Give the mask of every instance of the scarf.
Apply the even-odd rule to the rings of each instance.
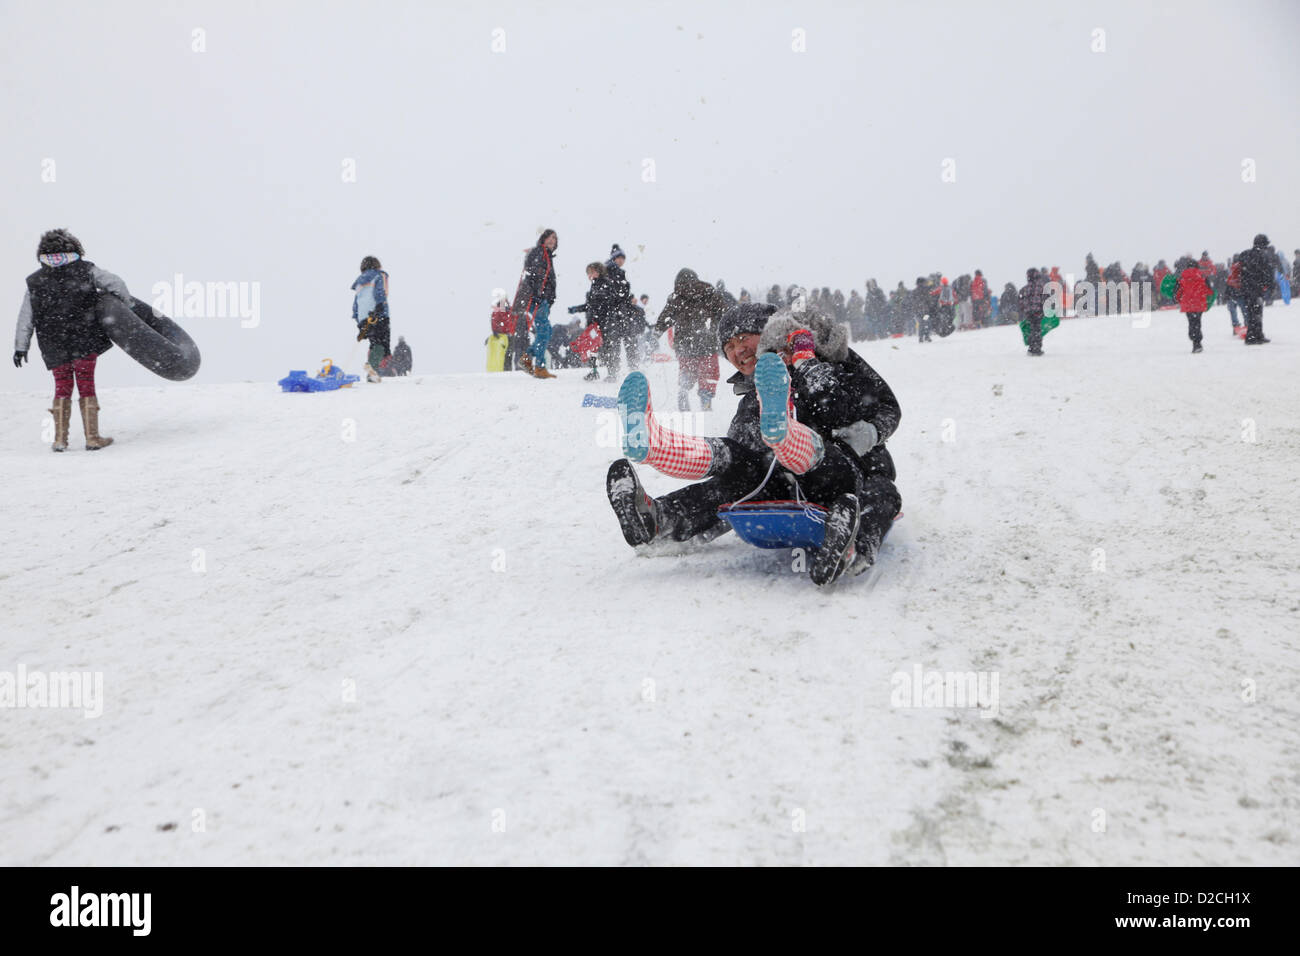
[[[80,259],[80,255],[73,252],[38,255],[38,259],[43,266],[56,267],[76,261]]]

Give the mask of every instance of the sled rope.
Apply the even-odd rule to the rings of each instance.
[[[744,497],[733,503],[732,508],[751,499],[760,491],[764,488],[774,472],[777,460],[774,454],[766,476],[760,484]],[[796,481],[796,492],[798,492],[798,485]]]

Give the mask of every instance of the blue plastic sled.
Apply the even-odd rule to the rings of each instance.
[[[1282,300],[1288,306],[1291,302],[1291,288],[1289,280],[1279,272],[1276,275]]]
[[[790,500],[758,501],[722,506],[718,511],[719,518],[728,522],[740,538],[753,546],[764,549],[819,548],[823,544],[825,531],[824,523],[827,509],[815,504]]]
[[[616,397],[600,396],[589,393],[583,396],[582,407],[591,407],[616,408],[618,403]]]
[[[347,375],[339,368],[328,362],[316,377],[309,377],[305,370],[291,370],[288,376],[278,381],[283,392],[316,392],[334,390],[348,386],[360,380],[360,375]]]

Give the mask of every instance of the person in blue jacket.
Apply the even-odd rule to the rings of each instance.
[[[370,345],[366,370],[368,381],[380,381],[378,371],[390,353],[390,321],[388,299],[389,274],[382,269],[380,261],[375,256],[366,256],[360,263],[361,273],[351,286],[355,293],[351,317],[358,327],[357,340],[369,339]]]

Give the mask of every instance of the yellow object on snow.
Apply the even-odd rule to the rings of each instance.
[[[487,341],[487,372],[504,372],[505,359],[509,344],[509,336],[503,333],[491,334]]]

